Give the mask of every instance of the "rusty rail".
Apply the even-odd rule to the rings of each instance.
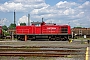
[[[0,56],[36,56],[49,57],[67,57],[68,55],[72,56],[76,56],[79,55],[77,56],[85,55],[85,50],[81,48],[75,48],[61,47],[55,47],[57,48],[53,47],[30,47],[25,46],[23,47],[24,46],[20,47],[4,46],[1,46],[0,49]]]

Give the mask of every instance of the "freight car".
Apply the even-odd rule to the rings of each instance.
[[[69,36],[71,35],[71,30],[69,25],[57,25],[53,23],[46,23],[42,21],[43,22],[30,22],[33,23],[29,26],[16,26],[16,35],[18,40],[26,40],[24,41],[29,40],[42,40],[40,41],[44,40],[55,41],[65,41],[69,40]]]
[[[2,38],[2,26],[0,26],[0,38]]]

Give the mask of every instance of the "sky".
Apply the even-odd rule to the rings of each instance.
[[[19,25],[21,23],[27,23],[28,21],[28,14],[30,14],[30,21],[37,21],[41,22],[43,17],[45,19],[43,20],[47,23],[55,23],[59,25],[66,24],[70,25],[72,28],[75,27],[90,27],[90,0],[0,0],[0,25],[6,25],[8,26],[12,23],[14,23],[14,9],[16,13],[16,24]]]

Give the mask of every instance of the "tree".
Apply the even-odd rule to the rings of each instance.
[[[20,26],[26,26],[26,23],[20,23]]]
[[[6,36],[10,36],[10,35],[7,31],[3,30],[2,31],[5,37]]]
[[[9,27],[9,29],[15,29],[16,28],[16,24],[11,23]]]
[[[5,24],[3,27],[2,25],[2,31],[4,35],[4,36],[8,36],[11,35],[7,32],[8,28]]]
[[[3,27],[2,25],[2,29],[6,31],[8,30],[8,28],[5,24]]]

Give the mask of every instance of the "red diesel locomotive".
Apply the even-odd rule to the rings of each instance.
[[[53,23],[37,22],[31,22],[33,23],[29,26],[16,26],[16,35],[18,40],[26,40],[24,41],[28,40],[32,40],[30,41],[34,40],[38,40],[42,41],[43,40],[56,41],[68,41],[69,39],[70,34],[71,36],[71,29],[69,25],[57,25]]]

